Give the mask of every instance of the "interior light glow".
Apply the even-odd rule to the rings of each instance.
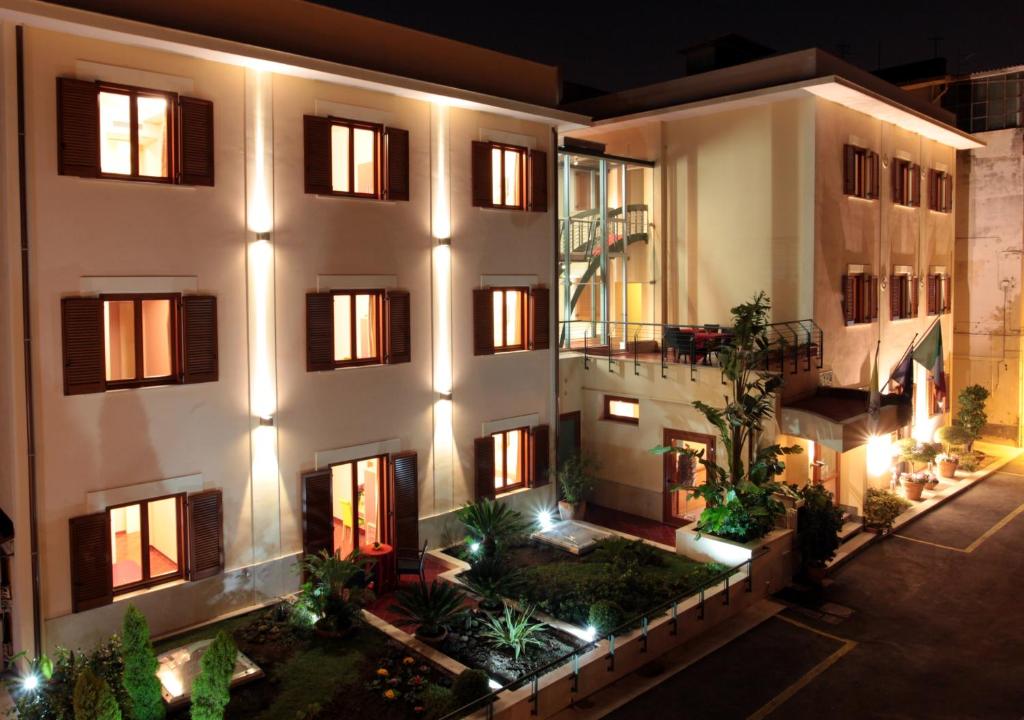
[[[886,435],[874,435],[869,438],[867,445],[867,468],[870,475],[875,476],[880,476],[887,472],[892,463],[893,457],[893,446],[890,436]]]

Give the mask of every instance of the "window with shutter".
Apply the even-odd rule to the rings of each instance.
[[[214,146],[213,105],[210,101],[187,97],[179,97],[178,102],[180,137],[180,183],[188,185],[214,186]]]
[[[69,539],[72,612],[80,612],[112,603],[113,597],[111,558],[111,537],[108,513],[104,512],[69,518]]]
[[[495,495],[495,442],[493,436],[474,439],[475,461],[475,500],[493,499]]]
[[[474,355],[490,355],[494,353],[494,305],[493,294],[489,288],[479,288],[473,290],[473,329]]]
[[[403,201],[409,200],[409,133],[405,130],[357,120],[306,115],[304,121],[305,193]]]
[[[538,487],[546,485],[550,481],[549,468],[550,458],[549,427],[545,425],[538,425],[531,430],[531,486]]]
[[[330,194],[332,190],[332,161],[331,122],[327,118],[307,115],[303,117],[304,123],[304,188],[306,193],[313,194]]]
[[[61,77],[57,79],[58,137],[58,174],[85,177],[96,177],[99,172],[100,157],[98,89],[96,83]]]
[[[409,167],[409,134],[407,130],[389,127],[384,130],[386,181],[386,199],[394,201],[408,201],[410,196]]]
[[[532,175],[528,177],[528,150],[524,147],[492,142],[475,142],[472,146],[472,170],[473,206],[522,210],[527,209],[529,188]],[[535,192],[544,194],[542,199],[539,195],[537,201],[543,200],[545,211],[547,206],[546,167],[546,156],[542,151],[544,169],[543,186],[538,186]]]
[[[69,395],[101,392],[105,391],[104,356],[104,305],[99,298],[74,298],[63,298],[61,303],[64,394]]]
[[[491,144],[473,140],[471,148],[471,161],[472,205],[479,207],[487,207],[491,205],[492,195]]]
[[[222,494],[220,490],[210,490],[188,495],[188,528],[189,532],[188,555],[188,579],[194,581],[217,575],[224,570],[223,521]]]
[[[530,428],[523,427],[491,434],[494,457],[493,462],[493,493],[503,493],[525,486],[529,480],[531,468],[530,443]]]
[[[411,361],[411,317],[410,296],[407,291],[391,290],[387,292],[387,309],[388,349],[386,359],[389,364],[407,363]]]
[[[933,169],[929,171],[929,209],[936,212],[949,213],[952,211],[952,175],[943,171]]]
[[[861,272],[842,275],[842,306],[845,323],[849,325],[867,323],[878,318],[878,289],[877,278]]]
[[[106,389],[127,388],[178,383],[180,379],[179,348],[181,344],[181,296],[177,294],[111,294],[99,296],[103,306],[105,382]]]
[[[540,287],[533,287],[530,292],[531,343],[531,349],[536,350],[550,349],[550,314],[549,289]]]
[[[548,176],[546,152],[538,150],[531,150],[528,154],[529,198],[528,205],[530,211],[539,212],[546,212],[548,208],[548,190],[547,186]]]
[[[920,166],[905,159],[895,158],[892,163],[893,185],[892,195],[893,203],[909,207],[915,207],[920,205],[920,189],[921,173]]]
[[[324,551],[334,553],[334,532],[332,498],[332,476],[330,468],[309,473],[302,476],[302,492],[303,555],[316,555]]]
[[[418,481],[418,460],[416,452],[406,452],[393,455],[391,459],[394,498],[395,548],[418,551],[421,547],[418,531],[419,523],[418,498],[419,494]]]
[[[878,198],[878,157],[876,153],[865,148],[850,144],[845,144],[843,151],[843,191],[846,195],[868,199]]]
[[[182,297],[182,330],[183,382],[188,383],[214,382],[218,380],[218,334],[216,297],[195,295]]]
[[[184,576],[183,495],[178,494],[137,501],[107,508],[111,536],[112,560],[111,569],[114,594],[130,592],[179,579]]]
[[[321,293],[308,293],[306,297],[307,357],[307,371],[319,371],[330,370],[334,368],[334,302],[332,293],[328,292]]]

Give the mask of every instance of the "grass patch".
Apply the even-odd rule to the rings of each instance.
[[[276,668],[273,677],[267,679],[277,686],[277,694],[268,708],[256,717],[260,720],[270,720],[295,716],[295,712],[313,704],[324,705],[337,693],[361,683],[363,666],[370,654],[377,655],[384,649],[377,633],[362,632],[342,643],[323,643],[294,654],[289,660]]]

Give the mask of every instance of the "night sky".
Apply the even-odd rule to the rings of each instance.
[[[617,2],[574,3],[527,0],[511,3],[467,2],[463,0],[439,0],[415,3],[380,0],[316,0],[327,5],[561,67],[565,79],[609,91],[679,76],[684,66],[680,49],[728,33],[737,33],[782,52],[818,46],[870,70],[933,57],[936,51],[947,58],[950,72],[970,72],[1024,63],[1024,0],[985,3],[968,0],[832,2],[828,0],[789,2],[782,0],[683,0],[671,3]],[[622,8],[617,13],[602,8]]]

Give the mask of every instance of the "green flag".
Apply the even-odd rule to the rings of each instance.
[[[944,404],[947,390],[944,367],[942,335],[940,322],[936,322],[928,334],[913,351],[913,359],[929,370],[931,382],[935,385],[936,399]]]

